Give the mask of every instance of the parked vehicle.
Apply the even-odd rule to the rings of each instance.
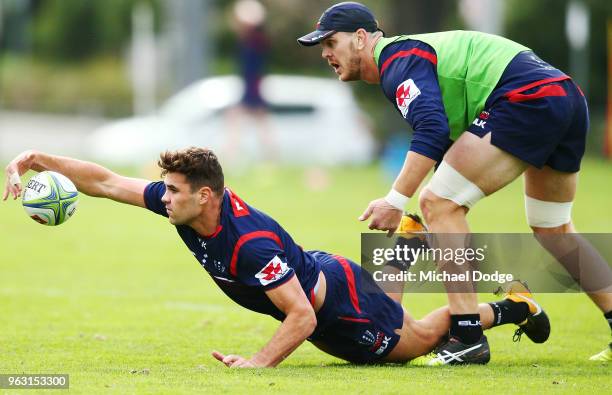
[[[326,165],[367,163],[373,159],[375,147],[368,120],[360,110],[349,87],[335,80],[300,76],[269,75],[262,82],[262,94],[269,105],[266,123],[274,146],[275,158],[264,158],[265,148],[257,133],[258,122],[242,120],[237,149],[242,160],[254,161],[269,159],[279,162]],[[199,81],[187,87],[166,101],[155,114],[118,120],[101,127],[92,134],[89,141],[90,153],[96,160],[119,164],[143,163],[157,157],[160,151],[195,145],[208,147],[222,154],[230,141],[230,130],[235,112],[227,111],[238,106],[243,90],[242,80],[236,76],[218,76]]]

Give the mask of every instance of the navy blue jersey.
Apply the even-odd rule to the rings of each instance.
[[[283,320],[285,316],[268,298],[265,291],[283,284],[296,275],[306,295],[311,297],[320,271],[320,265],[313,256],[303,251],[280,225],[267,215],[248,205],[230,190],[226,189],[222,200],[220,224],[214,234],[206,236],[198,234],[194,229],[185,225],[176,226],[177,231],[200,265],[205,269],[220,288],[235,302],[248,309],[270,315],[279,320]],[[168,217],[164,204],[161,200],[166,188],[162,181],[150,183],[145,189],[144,196],[146,207],[157,214]]]
[[[439,162],[452,143],[449,136],[450,130],[437,77],[436,62],[436,52],[431,46],[421,41],[409,39],[390,44],[384,48],[379,58],[380,84],[385,95],[411,126],[414,132],[410,150]],[[487,107],[497,98],[502,97],[506,92],[539,80],[561,76],[563,73],[541,60],[530,50],[517,55],[508,65],[495,89],[487,99]],[[399,107],[396,95],[398,87],[411,79],[411,88],[418,92],[407,96]],[[411,54],[408,56],[398,56],[399,51]]]

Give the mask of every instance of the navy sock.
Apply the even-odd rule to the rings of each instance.
[[[606,318],[612,332],[612,310],[604,314],[605,319]]]
[[[516,302],[509,299],[505,299],[501,301],[489,303],[493,310],[494,314],[493,327],[509,323],[518,324],[524,321],[527,317],[529,313],[529,307],[527,303],[523,302]]]
[[[451,315],[451,319],[450,336],[458,339],[465,344],[474,344],[482,337],[483,333],[479,314],[463,314],[459,315]]]

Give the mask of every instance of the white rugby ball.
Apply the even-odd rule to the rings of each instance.
[[[25,185],[22,201],[22,204],[26,212],[32,219],[41,224],[52,226],[59,225],[67,221],[74,213],[77,207],[78,201],[78,192],[75,186],[70,179],[59,173],[51,171],[43,171],[32,177]]]

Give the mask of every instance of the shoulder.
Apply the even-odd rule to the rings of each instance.
[[[379,60],[379,65],[381,86],[386,95],[390,100],[395,98],[397,89],[401,87],[403,83],[411,79],[414,80],[418,79],[426,83],[437,84],[437,76],[436,72],[437,60],[435,52],[432,47],[421,41],[408,39],[388,45],[383,51]]]
[[[259,274],[268,272],[273,267],[276,272],[281,268],[280,272],[284,273],[288,270],[287,261],[279,238],[273,233],[266,231],[259,231],[250,233],[241,237],[235,247],[232,256],[230,263],[230,274],[243,280],[247,280],[253,276],[258,277]]]
[[[223,204],[223,217],[231,226],[234,230],[236,238],[247,239],[259,238],[267,234],[280,232],[278,223],[270,216],[252,206],[247,203],[233,191],[226,187],[226,191]],[[273,237],[271,234],[270,238],[277,238],[279,236]]]
[[[379,65],[382,74],[384,66],[388,67],[393,61],[399,58],[405,58],[413,56],[427,60],[431,62],[436,58],[436,52],[433,47],[423,41],[412,39],[402,39],[387,45],[382,51],[379,58]]]
[[[265,260],[279,253],[283,252],[284,247],[279,235],[274,232],[267,230],[256,230],[250,232],[241,234],[235,242],[232,253],[231,264],[231,271],[236,273],[236,265],[238,261],[245,262],[256,262],[260,263]]]

